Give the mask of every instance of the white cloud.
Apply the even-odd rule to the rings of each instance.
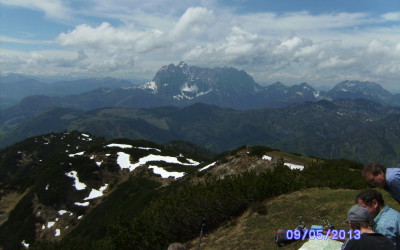
[[[400,42],[397,44],[391,44],[391,43],[387,41],[383,41],[379,39],[374,39],[368,44],[367,51],[368,55],[385,58],[397,57],[397,59],[400,55],[399,51],[400,52],[397,48],[399,47]]]
[[[324,61],[323,61],[318,64],[318,69],[331,69],[329,70],[341,68],[346,68],[350,65],[356,62],[357,61],[353,58],[347,58],[345,59],[338,56],[333,56],[335,57],[331,57]]]
[[[58,20],[67,20],[72,18],[71,11],[64,3],[62,0],[40,0],[36,1],[28,0],[1,0],[0,3],[5,5],[14,6],[36,10],[44,12],[47,17],[50,18]]]
[[[204,36],[208,30],[210,25],[214,22],[214,16],[213,11],[200,7],[195,7],[193,8],[188,8],[184,14],[180,18],[178,22],[171,32],[172,36],[176,38],[185,38],[195,37]]]
[[[146,52],[155,49],[163,44],[162,40],[160,39],[163,34],[163,32],[159,30],[152,30],[140,31],[136,30],[132,27],[114,28],[108,22],[104,22],[97,27],[92,27],[88,25],[84,24],[78,26],[72,31],[68,33],[62,33],[57,37],[56,42],[63,46],[69,46],[82,49],[90,49],[103,50],[114,53],[123,51]]]
[[[227,65],[236,64],[246,64],[251,63],[247,60],[252,60],[252,58],[268,53],[268,46],[271,42],[259,38],[258,34],[253,34],[235,26],[231,30],[230,34],[225,38],[225,40],[212,43],[208,43],[203,45],[198,45],[183,55],[184,60],[215,64],[223,62]]]
[[[171,30],[176,23],[177,19],[176,17],[182,16],[183,13],[194,6],[211,7],[215,5],[213,0],[183,0],[179,1],[173,0],[153,0],[149,1],[135,0],[125,1],[127,0],[91,0],[87,8],[80,11],[81,14],[87,16],[93,16],[103,18],[114,19],[125,24],[134,24],[139,27],[164,30]]]
[[[315,32],[319,30],[338,29],[349,28],[374,22],[374,21],[371,17],[364,13],[329,13],[317,15],[313,15],[308,12],[304,11],[302,12],[291,12],[278,15],[279,14],[269,12],[253,14],[235,16],[234,21],[235,23],[240,24],[244,27],[248,27],[253,32],[262,33],[283,34],[289,32],[299,32],[297,31],[306,32]]]
[[[386,21],[400,21],[400,12],[392,12],[384,14],[383,13],[382,18]]]
[[[63,46],[68,46],[81,49],[92,49],[103,50],[107,52],[118,53],[129,51],[133,53],[142,53],[151,52],[160,48],[167,48],[171,51],[184,49],[188,45],[186,40],[191,40],[195,43],[197,38],[204,39],[214,19],[213,12],[207,9],[199,7],[189,8],[172,27],[163,31],[159,29],[139,28],[133,25],[129,25],[118,27],[113,27],[109,22],[104,22],[100,25],[95,27],[85,24],[78,25],[74,30],[66,33],[62,33],[56,38],[56,42]],[[171,43],[175,43],[175,47],[171,47]]]
[[[302,38],[295,36],[296,37],[292,37],[284,41],[282,41],[280,45],[276,47],[275,53],[279,54],[282,53],[290,53],[297,52],[300,50],[304,48],[308,48],[313,45],[313,42],[311,40]]]
[[[2,72],[7,73],[17,73],[30,75],[45,76],[90,77],[95,77],[108,76],[126,78],[135,78],[135,74],[133,70],[136,63],[137,58],[129,55],[119,54],[114,55],[101,53],[97,51],[77,51],[53,50],[25,52],[6,50],[1,51],[0,63],[2,66]],[[144,69],[138,69],[138,75]]]
[[[197,2],[186,0],[180,1],[164,0],[145,1],[105,0],[93,0],[91,5],[76,11],[80,17],[89,16],[104,20],[116,19],[120,22],[83,23],[59,34],[53,42],[63,47],[58,50],[38,50],[26,52],[2,50],[0,60],[4,72],[17,68],[22,72],[33,72],[47,74],[66,74],[70,73],[83,76],[100,74],[121,77],[140,75],[152,78],[160,66],[185,59],[191,65],[212,67],[217,66],[231,66],[248,71],[259,83],[271,83],[275,81],[294,83],[306,81],[315,85],[330,82],[334,84],[346,78],[365,80],[373,80],[388,86],[396,79],[400,78],[399,66],[400,58],[400,12],[392,12],[377,16],[367,13],[325,13],[316,15],[306,11],[281,13],[265,12],[238,14],[229,9],[221,9],[211,0]],[[69,13],[68,7],[59,0],[35,2],[20,0],[4,0],[7,4],[21,6],[44,11],[50,18],[57,10],[65,10]],[[1,41],[25,44],[31,41],[2,36]]]
[[[14,43],[21,44],[30,44],[43,45],[47,45],[52,44],[52,41],[45,41],[35,40],[23,39],[6,36],[0,35],[0,42]]]

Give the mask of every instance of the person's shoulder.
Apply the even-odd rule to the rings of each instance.
[[[400,174],[400,168],[387,168],[386,171],[386,175],[393,175]]]
[[[387,213],[391,215],[392,216],[394,216],[400,218],[400,213],[399,211],[395,209],[390,207],[389,205],[385,205]]]
[[[392,188],[395,186],[399,185],[400,181],[400,168],[388,168],[387,167],[385,176],[387,184]]]
[[[392,208],[387,205],[384,206],[384,207],[375,219],[375,222],[379,225],[383,226],[392,225],[396,223],[399,224],[400,222],[400,212]]]
[[[357,245],[358,241],[359,240],[351,239],[347,241],[343,244],[341,249],[344,250],[350,249],[354,248],[355,245]]]
[[[381,210],[382,213],[396,214],[400,214],[400,212],[397,210],[393,208],[386,204]]]
[[[361,235],[361,239],[365,239],[363,241],[366,245],[371,245],[376,244],[385,248],[381,248],[383,249],[394,249],[393,241],[386,236],[380,233],[375,232],[373,233],[365,233]]]
[[[372,232],[374,233],[365,233],[361,234],[361,237],[383,237],[381,236],[386,237],[382,234],[377,232]]]
[[[372,243],[370,242],[375,242],[378,237],[379,239],[381,235],[383,236],[382,234],[376,233],[362,233],[360,239],[354,239],[354,238],[349,240],[345,243],[344,244],[342,248],[344,250],[356,248],[358,249],[361,248],[368,246]]]
[[[363,239],[365,242],[372,241],[370,240],[374,241],[378,240],[381,241],[385,241],[392,242],[384,234],[376,232],[372,233],[365,233],[361,234],[361,238],[359,239]]]

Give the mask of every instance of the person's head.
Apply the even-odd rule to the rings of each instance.
[[[386,171],[386,167],[380,164],[376,163],[371,163],[367,165],[366,165],[363,170],[363,176],[365,180],[373,186],[376,187],[383,188],[386,184],[386,176],[385,178]]]
[[[369,211],[364,207],[358,204],[357,204],[350,208],[347,214],[347,217],[346,221],[353,230],[370,229],[372,228],[372,220]]]
[[[372,218],[374,218],[378,215],[381,210],[385,205],[384,200],[381,193],[373,189],[368,189],[363,191],[356,196],[356,203],[366,208],[369,212]]]

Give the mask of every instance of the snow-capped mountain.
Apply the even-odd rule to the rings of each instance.
[[[392,94],[376,83],[356,81],[344,81],[338,84],[328,92],[318,91],[306,83],[288,86],[278,82],[268,86],[262,86],[256,83],[252,77],[244,71],[230,67],[204,68],[189,65],[183,62],[177,65],[171,64],[161,67],[152,80],[140,85],[132,85],[126,84],[121,88],[115,88],[117,84],[122,84],[126,82],[113,79],[107,79],[108,89],[104,90],[97,89],[81,94],[56,97],[46,93],[34,92],[41,95],[34,98],[27,97],[14,106],[3,110],[3,117],[8,117],[8,113],[16,114],[22,111],[25,117],[29,117],[30,107],[38,107],[38,102],[44,106],[35,109],[42,111],[50,107],[65,107],[86,110],[104,107],[118,107],[135,108],[169,106],[185,106],[200,102],[203,103],[217,105],[224,108],[245,109],[284,107],[291,104],[324,99],[332,100],[345,98],[350,99],[356,99],[361,98],[377,102],[386,106],[400,106],[400,94]],[[14,84],[16,93],[22,93],[26,88],[19,84]],[[81,89],[83,85],[90,85],[93,79],[82,81],[76,81]],[[63,84],[54,83],[50,86],[63,86],[67,83],[70,89],[75,82],[63,82]],[[94,86],[103,86],[103,81],[94,80]],[[25,112],[26,106],[29,110]]]
[[[329,91],[325,93],[326,96],[332,99],[348,98],[349,99],[356,99],[360,98],[374,101],[383,104],[389,104],[393,96],[390,92],[386,90],[380,85],[376,83],[372,82],[364,81],[365,82],[359,81],[351,81],[347,80],[342,82],[341,82],[336,85]]]
[[[162,67],[156,74],[153,80],[142,85],[138,88],[147,90],[155,95],[164,97],[170,100],[176,104],[191,104],[195,102],[202,102],[219,105],[223,107],[227,107],[243,109],[267,106],[273,102],[275,107],[277,102],[286,104],[295,102],[310,101],[315,101],[317,91],[305,83],[288,87],[280,83],[275,84],[270,87],[263,87],[256,83],[252,77],[244,71],[241,71],[231,67],[213,68],[202,68],[189,65],[181,61],[178,65],[170,64]]]
[[[3,130],[8,131],[11,126],[16,126],[36,116],[45,111],[55,107],[70,108],[81,111],[85,111],[107,107],[140,108],[147,108],[167,106],[183,107],[199,103],[211,104],[224,108],[231,108],[241,110],[269,108],[283,108],[295,103],[314,102],[324,99],[328,100],[345,99],[364,99],[376,102],[384,106],[400,106],[400,94],[392,94],[384,89],[377,83],[354,81],[345,81],[338,84],[331,90],[327,92],[319,92],[305,82],[297,85],[287,86],[279,82],[265,87],[256,83],[251,76],[244,71],[229,67],[215,68],[205,68],[190,66],[183,62],[177,65],[171,64],[164,66],[157,72],[152,80],[139,86],[111,89],[98,89],[77,95],[59,96],[49,96],[39,95],[26,97],[18,104],[9,108],[1,110],[0,126],[4,126]]]
[[[156,95],[164,97],[175,103],[191,103],[195,101],[203,101],[208,103],[217,104],[227,107],[232,103],[234,98],[236,103],[247,107],[245,100],[247,99],[254,100],[254,96],[265,90],[254,81],[252,77],[245,72],[230,67],[214,68],[202,68],[189,65],[183,62],[177,65],[171,64],[164,66],[157,72],[152,81],[142,84],[139,88],[148,90]]]

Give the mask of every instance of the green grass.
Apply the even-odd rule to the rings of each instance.
[[[280,228],[294,229],[303,221],[308,228],[312,225],[324,225],[322,220],[327,219],[338,229],[348,229],[344,222],[348,210],[354,203],[355,196],[362,190],[351,190],[339,189],[335,190],[326,188],[322,189],[316,188],[312,188],[278,196],[253,205],[242,216],[233,219],[225,223],[214,232],[210,232],[208,236],[202,238],[201,245],[201,249],[246,249],[283,249],[287,250],[298,249],[305,243],[302,240],[281,248],[274,243],[274,235],[276,230]],[[385,202],[393,208],[400,210],[400,205],[390,197],[388,193],[383,190],[379,190],[383,195]],[[197,249],[198,238],[186,244],[191,249]]]
[[[1,197],[0,198],[0,225],[4,223],[7,219],[9,214],[15,207],[18,203],[29,191],[30,190],[26,190],[24,193],[12,192],[9,193]]]

